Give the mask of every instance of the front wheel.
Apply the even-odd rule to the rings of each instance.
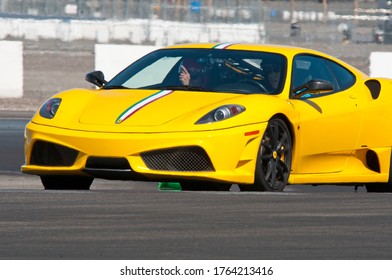
[[[286,124],[282,119],[275,118],[270,120],[265,131],[260,145],[256,162],[255,180],[253,184],[239,185],[240,191],[269,191],[274,192],[279,191],[283,191],[287,184],[291,169],[292,155],[292,145],[291,136]]]
[[[54,175],[47,175],[43,176],[40,176],[43,185],[46,190],[89,190],[90,187],[94,179],[93,177],[81,176]]]

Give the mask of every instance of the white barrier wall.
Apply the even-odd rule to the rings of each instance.
[[[392,78],[392,53],[390,52],[373,52],[370,54],[370,58],[369,75],[372,77],[377,77]]]
[[[7,18],[0,17],[0,40],[9,37],[21,39],[35,40],[46,39],[58,39],[67,42],[71,42],[77,40],[93,40],[102,44],[107,44],[114,40],[119,40],[135,44],[142,44],[146,42],[156,45],[169,45],[187,42],[208,42],[213,41],[236,42],[260,43],[265,42],[266,36],[266,31],[263,23],[255,24],[215,24],[211,23],[207,24],[187,23],[157,20],[131,19],[126,21],[104,20],[71,20],[67,21],[59,19],[29,19]]]
[[[0,98],[19,97],[23,97],[23,43],[19,41],[0,41],[0,80],[1,78],[0,87]]]
[[[103,44],[95,44],[95,69],[103,72],[107,81],[111,79],[118,73],[126,67],[141,57],[150,52],[160,47],[155,46],[125,45]]]

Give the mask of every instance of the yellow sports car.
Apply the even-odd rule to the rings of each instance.
[[[181,183],[182,190],[229,190],[232,184],[238,184],[241,191],[283,191],[287,184],[335,184],[360,186],[365,185],[368,191],[387,192],[392,191],[391,160],[392,132],[392,94],[391,80],[371,78],[353,67],[335,58],[313,50],[285,46],[242,44],[217,44],[208,43],[179,45],[159,49],[139,59],[108,82],[101,71],[87,73],[86,80],[96,85],[98,89],[74,89],[57,94],[46,101],[27,125],[25,131],[25,164],[21,167],[24,173],[39,175],[46,189],[89,189],[94,178]]]

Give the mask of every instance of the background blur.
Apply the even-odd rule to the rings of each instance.
[[[0,17],[16,18],[57,19],[65,21],[70,20],[107,20],[126,21],[131,19],[160,20],[172,22],[191,23],[260,24],[264,32],[262,40],[280,40],[297,36],[304,40],[312,42],[323,40],[335,42],[343,40],[353,40],[358,43],[367,43],[372,42],[392,44],[392,25],[390,19],[392,1],[388,0],[267,0],[0,0]]]
[[[369,57],[371,52],[392,52],[392,25],[391,21],[392,1],[384,0],[181,0],[0,0],[0,40],[22,40],[24,44],[24,99],[19,101],[8,99],[0,100],[0,107],[24,106],[31,107],[37,106],[52,94],[69,88],[90,86],[84,81],[84,74],[94,69],[94,47],[95,43],[114,44],[161,45],[199,41],[228,41],[293,45],[315,49],[328,53],[348,62],[369,75]]]

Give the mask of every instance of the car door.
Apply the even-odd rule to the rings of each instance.
[[[362,116],[360,103],[355,85],[355,76],[350,72],[341,66],[334,62],[317,56],[309,55],[297,55],[293,61],[292,86],[292,96],[291,101],[294,107],[299,113],[300,118],[296,142],[297,147],[296,168],[292,173],[329,173],[342,171],[345,167],[348,158],[355,148],[360,130],[362,120]],[[329,92],[321,94],[307,94],[300,98],[294,96],[298,87],[311,80],[321,80],[329,82],[333,85],[333,90]]]

